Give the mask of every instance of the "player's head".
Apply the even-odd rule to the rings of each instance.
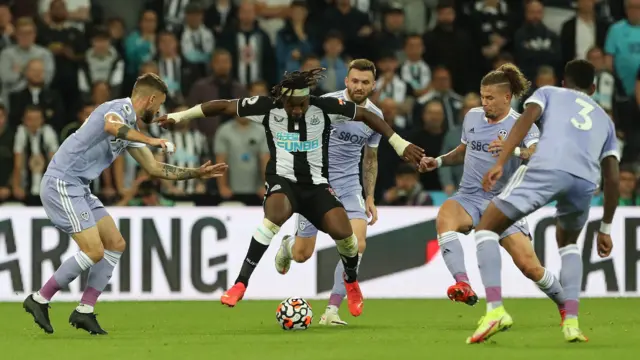
[[[375,85],[376,69],[374,63],[366,59],[357,59],[350,62],[347,75],[345,79],[345,84],[350,99],[357,104],[362,104],[371,94]]]
[[[273,87],[271,91],[271,95],[275,101],[281,103],[289,118],[296,119],[301,119],[309,106],[309,101],[310,87],[315,86],[319,80],[323,78],[321,74],[324,68],[316,68],[308,71],[296,71],[289,73],[285,73],[282,81]]]
[[[519,68],[512,64],[508,63],[501,66],[485,75],[481,82],[481,87],[480,91],[483,109],[487,118],[495,120],[505,117],[510,110],[510,104],[513,97],[521,97],[527,92],[531,84],[522,73]]]
[[[138,77],[133,89],[132,96],[132,100],[136,114],[145,124],[149,124],[153,120],[154,116],[159,110],[162,105],[165,101],[168,90],[167,86],[159,76],[151,73],[147,73]]]
[[[587,93],[588,95],[592,95],[595,90],[594,80],[595,74],[595,67],[588,61],[580,59],[576,59],[568,62],[565,66],[563,85],[564,87],[569,88]]]

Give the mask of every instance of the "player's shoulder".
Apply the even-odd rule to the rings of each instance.
[[[483,107],[475,107],[471,109],[465,114],[464,118],[464,122],[476,120],[474,119],[483,119],[485,115],[485,113]]]
[[[310,96],[309,105],[317,107],[324,111],[331,111],[337,106],[345,105],[347,103],[352,103],[347,100],[342,98],[332,97],[327,97],[321,96],[323,97]]]
[[[367,100],[365,106],[368,110],[376,114],[377,115],[382,118],[383,116],[381,109],[368,99]]]
[[[128,119],[135,115],[130,98],[123,98],[121,99],[115,99],[105,103],[98,107],[96,111],[100,112],[104,112],[105,116],[109,113],[114,113],[120,117],[124,119]]]

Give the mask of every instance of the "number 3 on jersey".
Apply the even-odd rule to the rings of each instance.
[[[581,110],[578,114],[582,117],[583,121],[582,122],[572,117],[571,122],[573,126],[580,130],[587,131],[592,128],[592,120],[589,114],[593,111],[595,107],[586,101],[580,98],[578,98],[574,101],[583,108]]]

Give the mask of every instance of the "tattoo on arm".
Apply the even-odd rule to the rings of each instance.
[[[365,161],[363,170],[364,174],[364,180],[365,192],[366,196],[374,196],[376,182],[378,171],[378,163],[377,156],[378,148],[368,147],[365,151]]]
[[[162,164],[161,171],[163,178],[171,180],[185,180],[189,179],[198,178],[199,174],[198,169],[190,168],[179,167],[167,164]]]
[[[124,139],[125,140],[127,139],[127,135],[128,133],[131,129],[130,127],[126,125],[122,125],[118,130],[116,136],[116,138]]]

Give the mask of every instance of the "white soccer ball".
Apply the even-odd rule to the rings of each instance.
[[[313,314],[311,305],[305,300],[301,298],[293,297],[281,302],[278,306],[276,313],[276,318],[280,326],[285,330],[306,330],[312,324]]]

